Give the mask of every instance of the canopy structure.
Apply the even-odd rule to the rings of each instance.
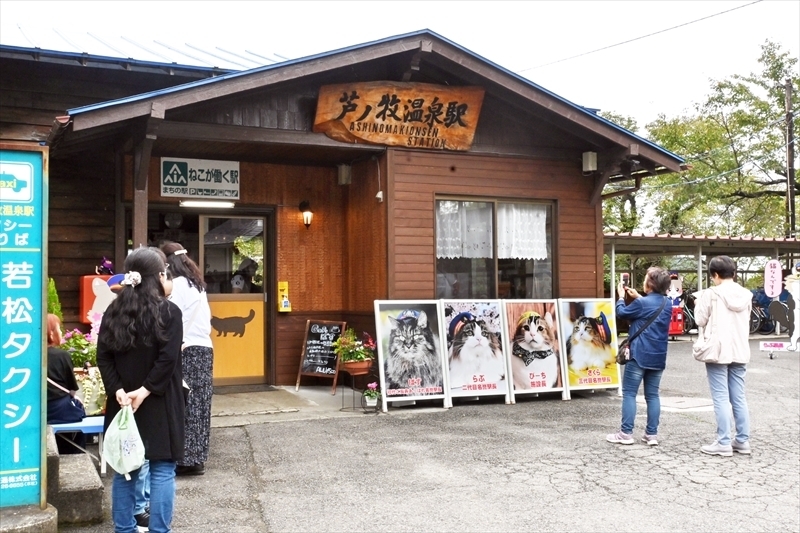
[[[733,257],[769,257],[777,259],[786,259],[789,265],[800,259],[800,241],[796,238],[772,238],[668,234],[618,233],[604,233],[604,252],[611,257],[611,280],[616,279],[615,264],[616,254],[630,254],[633,260],[642,257],[655,257],[685,255],[694,255],[697,260],[697,289],[702,290],[703,270],[703,256],[727,255]]]

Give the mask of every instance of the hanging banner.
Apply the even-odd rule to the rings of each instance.
[[[45,345],[43,333],[46,309],[44,298],[46,263],[47,192],[46,187],[47,148],[37,147],[31,150],[0,150],[0,250],[2,275],[0,279],[0,300],[3,304],[0,332],[0,377],[0,403],[3,407],[0,446],[0,507],[27,505],[44,505],[45,484],[42,475],[44,444],[43,376]]]
[[[327,85],[320,88],[313,131],[326,134],[330,138],[345,143],[366,143],[424,149],[466,151],[471,146],[479,118],[485,90],[480,87],[452,87],[418,83],[390,82],[371,82]]]

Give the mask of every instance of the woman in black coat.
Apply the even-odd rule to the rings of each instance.
[[[150,467],[150,531],[154,533],[169,533],[174,507],[176,461],[182,459],[184,451],[184,401],[182,389],[181,344],[183,335],[181,310],[167,299],[163,284],[169,283],[163,252],[155,248],[142,248],[133,251],[125,261],[125,278],[121,284],[123,288],[104,314],[98,337],[98,364],[108,396],[105,417],[106,429],[123,405],[131,405]],[[131,473],[130,481],[120,474],[115,474],[112,486],[112,515],[116,533],[133,533],[138,531],[134,517],[136,483],[139,474],[139,470]]]

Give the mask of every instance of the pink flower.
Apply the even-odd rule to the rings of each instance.
[[[376,382],[372,382],[374,383],[370,383],[367,385],[368,389],[373,390],[371,391],[376,391],[378,387],[378,383]]]

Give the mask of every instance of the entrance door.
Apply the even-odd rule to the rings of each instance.
[[[200,264],[204,274],[212,317],[212,338],[214,349],[214,384],[221,385],[260,383],[267,382],[266,313],[265,272],[265,218],[244,216],[232,217],[201,215],[199,222],[200,250]]]

